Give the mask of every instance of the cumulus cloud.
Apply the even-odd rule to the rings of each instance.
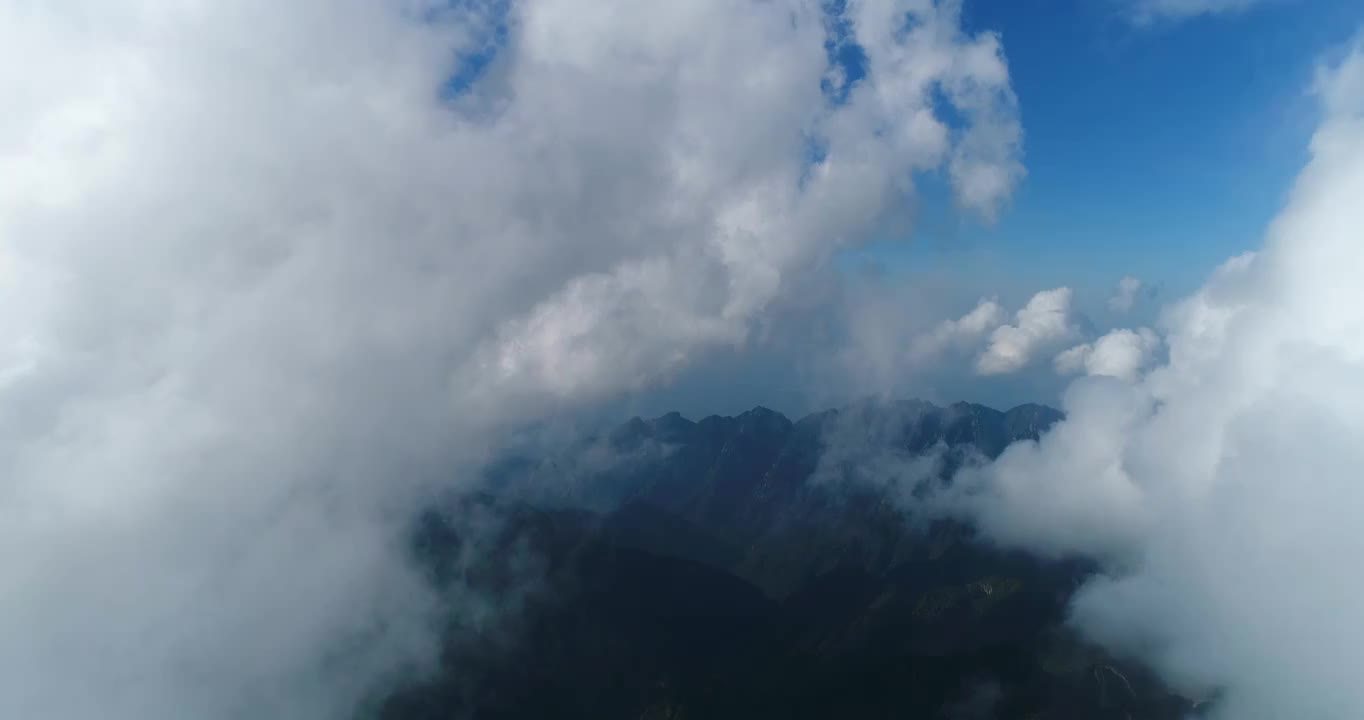
[[[1245,11],[1257,5],[1262,4],[1268,0],[1128,0],[1128,13],[1132,21],[1140,25],[1145,25],[1160,21],[1179,21],[1205,15],[1212,15]]]
[[[996,375],[1016,372],[1028,364],[1035,353],[1066,337],[1074,332],[1070,318],[1071,289],[1063,287],[1036,293],[1016,314],[1014,323],[998,327],[991,333],[988,346],[976,359],[976,371],[982,375]]]
[[[910,357],[919,360],[926,360],[934,358],[950,350],[968,348],[980,341],[988,333],[1001,325],[1005,316],[1003,309],[995,299],[982,298],[972,310],[960,318],[944,320],[931,330],[914,338],[909,349]]]
[[[1364,717],[1364,692],[1353,675],[1364,663],[1364,609],[1358,601],[1364,582],[1352,569],[1364,550],[1357,510],[1364,505],[1359,469],[1364,466],[1364,286],[1358,282],[1364,214],[1357,199],[1364,196],[1364,50],[1357,45],[1345,59],[1321,72],[1315,87],[1325,115],[1311,142],[1311,155],[1282,211],[1270,226],[1261,251],[1229,260],[1198,292],[1169,309],[1161,324],[1169,357],[1133,383],[1100,376],[1077,379],[1063,398],[1067,418],[1038,443],[1017,443],[991,465],[958,479],[976,494],[968,504],[986,532],[999,540],[1054,555],[1086,555],[1104,562],[1106,574],[1082,589],[1073,606],[1073,622],[1111,649],[1144,657],[1178,687],[1196,697],[1217,695],[1216,717],[1244,719],[1292,717]]]
[[[1131,381],[1148,362],[1161,340],[1150,328],[1141,328],[1137,330],[1123,329],[1111,331],[1092,343],[1083,343],[1061,352],[1054,359],[1054,366],[1057,372],[1064,375],[1083,372],[1089,375],[1103,375]]]
[[[1140,279],[1132,276],[1124,276],[1119,282],[1114,294],[1108,301],[1109,308],[1117,312],[1125,312],[1132,309],[1138,297],[1138,294],[1144,287]]]
[[[325,1],[204,3],[82,0],[0,5],[0,157],[0,588],[0,716],[45,718],[344,717],[385,677],[429,660],[434,600],[403,560],[403,529],[430,489],[469,477],[498,428],[648,383],[712,348],[746,343],[754,323],[795,279],[840,247],[866,239],[912,190],[912,172],[945,167],[960,205],[989,217],[1021,176],[1017,109],[998,37],[961,31],[958,3],[851,2],[846,25],[869,59],[869,72],[837,100],[825,96],[827,7],[809,0],[766,3],[531,0],[503,3]]]

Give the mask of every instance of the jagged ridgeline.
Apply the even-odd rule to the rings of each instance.
[[[1091,568],[1080,562],[1049,563],[987,546],[960,522],[916,516],[914,492],[945,482],[962,463],[996,456],[1013,441],[1035,439],[1062,416],[1055,409],[1029,404],[1004,412],[964,402],[946,407],[913,401],[866,403],[811,415],[795,422],[767,408],[694,422],[673,413],[650,420],[635,418],[611,431],[554,448],[536,443],[507,453],[488,471],[488,490],[428,513],[416,534],[417,551],[439,585],[462,598],[478,597],[500,612],[451,613],[440,673],[396,692],[382,707],[389,720],[428,718],[916,718],[1184,718],[1194,709],[1140,668],[1119,662],[1083,644],[1063,626],[1067,600]]]

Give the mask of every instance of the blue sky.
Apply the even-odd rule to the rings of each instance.
[[[1315,124],[1315,105],[1305,92],[1321,55],[1347,43],[1364,21],[1364,3],[1350,0],[1249,0],[1247,9],[1139,24],[1131,22],[1131,7],[1146,0],[963,0],[963,24],[968,32],[991,31],[1001,35],[1024,123],[1026,177],[1005,212],[990,227],[955,212],[946,189],[932,177],[920,178],[920,215],[910,238],[893,238],[853,253],[854,262],[871,262],[891,271],[953,275],[1024,290],[1043,286],[1072,285],[1080,295],[1103,295],[1124,275],[1134,275],[1174,296],[1195,288],[1212,268],[1230,256],[1259,245],[1260,236],[1305,157],[1306,140]],[[476,49],[446,90],[457,95],[467,91],[506,41],[506,3],[491,1],[487,42]],[[854,45],[831,50],[856,78],[861,59]],[[827,0],[840,12],[845,0]]]
[[[1305,92],[1321,54],[1348,42],[1364,19],[1364,3],[1329,0],[1271,0],[1242,11],[1136,26],[1123,17],[1117,0],[966,0],[963,19],[969,30],[991,30],[1001,34],[1022,114],[1028,175],[1009,206],[992,228],[959,216],[944,202],[927,202],[910,243],[886,242],[862,254],[890,268],[909,272],[966,273],[980,281],[993,277],[1030,286],[1071,285],[1080,293],[1106,291],[1124,274],[1134,274],[1176,296],[1194,287],[1215,265],[1235,253],[1258,246],[1261,235],[1305,157],[1306,141],[1315,123],[1315,106]]]
[[[918,177],[914,221],[906,237],[893,237],[844,254],[842,264],[856,274],[870,269],[879,283],[915,287],[910,310],[956,318],[983,296],[998,297],[1011,314],[1038,290],[1063,286],[1075,290],[1075,312],[1097,329],[1151,324],[1161,304],[1189,294],[1225,259],[1259,246],[1267,223],[1278,212],[1293,179],[1305,161],[1307,141],[1317,122],[1317,104],[1307,92],[1321,59],[1349,43],[1364,22],[1364,3],[1351,0],[1245,0],[1245,9],[1134,23],[1131,9],[1144,2],[1192,7],[1222,0],[962,0],[964,31],[999,33],[1022,117],[1026,176],[993,224],[957,211],[942,177]],[[670,384],[628,397],[625,413],[656,414],[676,408],[692,415],[739,412],[759,403],[797,414],[834,402],[812,391],[811,368],[829,350],[759,345],[706,358]],[[1065,383],[1045,361],[1018,374],[986,378],[955,368],[914,378],[903,392],[945,403],[962,398],[1002,407],[1026,401],[1056,402]],[[505,2],[490,2],[486,38],[446,89],[455,97],[470,90],[507,41]],[[1120,317],[1105,306],[1118,280],[1133,274],[1156,292],[1155,299]],[[856,45],[829,45],[830,55],[856,79],[865,60]],[[843,0],[827,0],[832,17],[843,13]]]
[[[1248,9],[1138,25],[1123,14],[1125,0],[964,0],[964,23],[968,31],[993,30],[1001,35],[1022,117],[1027,176],[993,225],[956,212],[944,183],[932,177],[919,179],[918,216],[908,237],[895,237],[846,254],[844,266],[855,272],[871,269],[880,282],[924,289],[915,302],[932,304],[945,317],[962,313],[981,296],[998,296],[1011,311],[1040,289],[1062,286],[1074,288],[1077,311],[1100,328],[1151,323],[1160,305],[1194,291],[1215,267],[1233,255],[1256,248],[1306,158],[1307,141],[1317,122],[1317,105],[1308,92],[1320,60],[1347,45],[1364,22],[1364,3],[1329,0],[1260,0]],[[769,355],[719,354],[661,393],[647,393],[627,404],[642,414],[675,407],[695,415],[741,411],[759,402],[796,414],[828,404],[810,396],[810,382],[796,367],[802,356],[779,347]],[[1027,401],[1056,403],[1066,382],[1042,362],[1025,372],[996,378],[949,371],[915,379],[904,392],[941,402],[965,399],[1003,407]],[[1156,299],[1122,317],[1109,312],[1105,302],[1122,276],[1135,275],[1157,291]]]

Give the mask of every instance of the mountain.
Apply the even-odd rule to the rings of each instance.
[[[963,403],[946,407],[912,401],[861,404],[791,420],[766,408],[693,422],[675,414],[631,421],[552,455],[507,457],[488,472],[491,491],[429,512],[414,537],[419,558],[453,599],[441,668],[435,676],[402,688],[383,703],[385,720],[461,717],[625,719],[902,718],[1185,718],[1194,705],[1167,691],[1141,668],[1117,661],[1077,640],[1063,625],[1067,598],[1092,569],[1079,562],[1049,563],[982,544],[959,522],[913,518],[913,495],[888,501],[895,489],[874,480],[888,471],[915,488],[946,482],[961,463],[997,456],[1012,441],[1035,439],[1061,416],[1055,409],[1030,404],[1005,412]],[[498,606],[500,613],[470,612],[470,597]]]
[[[624,508],[613,513],[613,522],[636,530],[638,543],[661,554],[686,557],[733,572],[778,598],[839,565],[856,565],[875,573],[934,549],[911,515],[911,494],[945,481],[958,467],[974,458],[994,459],[1011,441],[1034,440],[1062,415],[1042,405],[1024,405],[1005,412],[965,402],[943,407],[913,399],[899,402],[869,402],[813,414],[794,422],[762,406],[734,417],[710,416],[694,423],[673,412],[651,420],[634,418],[601,437],[587,438],[566,452],[547,458],[509,457],[492,471],[489,485],[544,506]],[[886,487],[888,476],[897,479],[895,487]]]

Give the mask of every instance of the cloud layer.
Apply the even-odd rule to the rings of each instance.
[[[389,675],[420,664],[428,652],[432,598],[403,562],[402,528],[430,490],[465,478],[498,427],[644,385],[712,348],[740,344],[793,280],[902,212],[914,171],[945,168],[960,206],[990,216],[1021,176],[1017,111],[998,38],[961,32],[957,3],[852,2],[840,24],[817,2],[662,4],[528,0],[504,4],[341,0],[218,3],[82,2],[0,5],[0,157],[0,588],[0,716],[49,718],[342,717]],[[867,56],[867,73],[850,86],[824,47],[835,25]]]

